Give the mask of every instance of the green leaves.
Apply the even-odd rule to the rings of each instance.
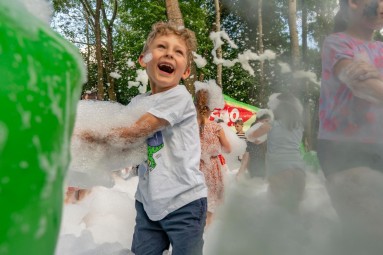
[[[122,77],[116,81],[116,90],[118,101],[126,104],[137,92],[136,88],[127,89],[127,83],[134,80],[139,65],[130,66],[126,63],[136,62],[144,43],[153,23],[162,20],[167,21],[165,1],[161,0],[131,0],[127,1],[119,0],[119,6],[117,18],[113,28],[113,42],[115,65]],[[259,41],[257,30],[258,22],[257,1],[233,0],[221,0],[221,29],[227,32],[232,40],[238,45],[238,49],[234,49],[225,44],[223,46],[223,55],[225,59],[234,59],[246,50],[257,52]],[[205,80],[216,78],[216,66],[212,60],[211,52],[214,46],[208,36],[213,29],[215,20],[215,11],[213,1],[201,0],[179,0],[179,4],[184,20],[185,26],[195,31],[199,45],[197,53],[205,58],[209,62],[206,66],[197,70],[198,74],[203,74]],[[264,2],[262,7],[264,48],[277,52],[277,61],[290,62],[290,44],[287,20],[287,0],[269,0]],[[319,49],[324,36],[332,30],[332,19],[337,0],[327,0],[323,1],[305,0],[305,4],[308,8],[308,21],[309,47],[306,67],[319,75],[321,70]],[[90,29],[90,45],[85,44],[85,30],[86,22],[83,9],[78,0],[52,0],[56,12],[55,29],[68,39],[75,43],[85,55],[86,50],[89,46],[93,55],[94,32]],[[260,100],[258,87],[259,83],[258,70],[260,64],[254,60],[251,64],[256,74],[252,77],[237,64],[229,68],[223,67],[223,89],[224,93],[240,101],[257,104]],[[266,96],[285,84],[287,80],[279,74],[278,66],[274,62],[270,63],[265,62],[265,68]],[[95,82],[96,69],[94,61],[89,61],[89,82],[84,86],[88,88],[94,86]],[[104,4],[108,14],[112,12],[111,0],[104,0]],[[298,4],[298,16],[300,14],[302,0]],[[250,96],[249,92],[255,86],[255,93]],[[94,4],[95,0],[88,0],[90,4]],[[105,45],[105,34],[103,34],[103,44]],[[298,30],[300,30],[298,17]]]

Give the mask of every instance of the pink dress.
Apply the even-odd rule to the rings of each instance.
[[[222,128],[220,125],[214,122],[209,122],[204,124],[204,130],[201,136],[201,153],[200,168],[203,173],[205,177],[206,184],[208,188],[208,211],[213,212],[223,199],[223,193],[224,189],[223,176],[221,169],[221,164],[218,155],[221,154],[221,144],[218,136],[219,132]]]

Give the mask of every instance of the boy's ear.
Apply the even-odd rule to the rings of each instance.
[[[146,68],[146,63],[143,61],[144,55],[142,54],[141,53],[138,59],[139,63],[141,67]]]
[[[182,79],[184,79],[188,78],[191,72],[191,70],[190,66],[188,67],[187,67],[182,76]]]

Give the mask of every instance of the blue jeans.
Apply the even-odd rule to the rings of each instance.
[[[132,252],[138,255],[162,255],[163,251],[168,250],[170,243],[172,246],[172,255],[202,255],[204,241],[203,240],[203,234],[206,221],[207,205],[207,198],[202,198],[194,201],[169,214],[161,220],[157,221],[150,220],[145,212],[142,204],[136,200],[135,205],[137,213],[136,220],[136,224],[133,237]]]

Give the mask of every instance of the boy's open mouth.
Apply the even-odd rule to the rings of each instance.
[[[160,70],[170,74],[173,73],[174,69],[175,68],[171,65],[167,63],[162,63],[158,64],[158,67]]]

